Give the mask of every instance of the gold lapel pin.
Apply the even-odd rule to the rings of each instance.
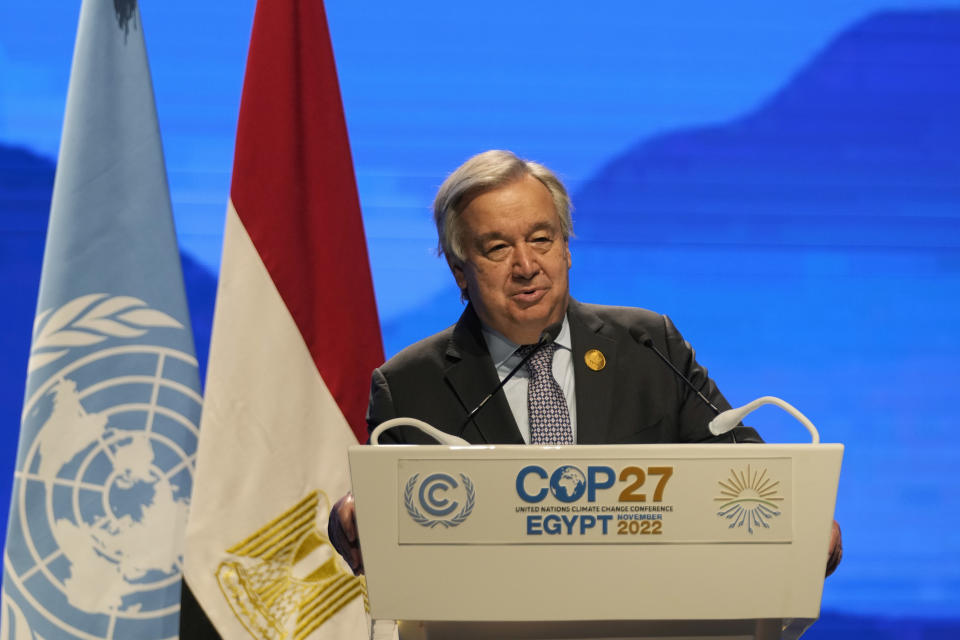
[[[602,352],[597,349],[590,349],[585,353],[584,358],[586,364],[591,370],[598,371],[602,370],[606,364],[606,359]]]

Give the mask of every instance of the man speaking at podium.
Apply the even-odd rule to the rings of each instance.
[[[433,207],[440,248],[468,305],[456,325],[409,347],[374,372],[368,419],[371,428],[392,417],[416,417],[473,443],[560,444],[699,442],[712,438],[706,425],[716,413],[648,348],[637,340],[647,337],[722,411],[730,407],[695,359],[692,350],[666,317],[645,310],[585,305],[569,298],[571,207],[567,192],[556,176],[542,165],[524,161],[507,151],[489,151],[470,158],[441,185]],[[546,329],[560,325],[557,337],[530,360],[547,371],[543,384],[537,383],[537,368],[524,367],[465,425],[466,416],[519,362],[523,346],[536,344]],[[386,431],[380,441],[430,443],[434,441],[411,428]],[[548,426],[549,435],[540,435],[537,416],[530,420],[533,403],[549,406],[557,425]],[[738,428],[735,436],[727,436],[723,441],[761,441],[752,429]],[[528,396],[533,380],[538,398]]]
[[[565,187],[549,169],[505,151],[488,151],[470,158],[447,178],[438,191],[433,208],[440,248],[468,305],[456,325],[411,346],[374,371],[368,417],[370,429],[391,417],[414,417],[476,444],[589,444],[707,442],[763,442],[752,428],[738,427],[723,436],[713,437],[706,426],[718,412],[731,408],[668,317],[642,309],[584,304],[569,297],[571,206]],[[352,496],[339,500],[330,519],[330,539],[356,571],[363,571],[356,534]],[[399,427],[382,433],[381,441],[428,444],[435,441],[413,428]],[[486,396],[508,377],[506,384],[477,410]]]

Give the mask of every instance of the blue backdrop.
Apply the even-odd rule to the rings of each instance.
[[[847,444],[837,510],[845,536],[846,560],[824,589],[824,618],[806,637],[951,638],[960,636],[960,544],[958,506],[960,441],[953,423],[960,372],[960,2],[816,1],[786,5],[758,0],[588,3],[491,0],[484,3],[327,3],[353,150],[387,355],[455,320],[461,309],[452,279],[434,252],[428,205],[443,176],[468,156],[487,148],[508,148],[558,170],[575,196],[572,290],[583,301],[642,306],[671,314],[734,406],[766,394],[780,395],[808,414],[828,440]],[[0,512],[6,514],[37,286],[79,2],[56,2],[39,12],[28,2],[0,5],[0,327]],[[253,10],[252,0],[220,5],[171,0],[142,7],[198,351],[204,359],[210,329],[236,118]],[[769,441],[802,441],[805,432],[770,408],[752,420]]]

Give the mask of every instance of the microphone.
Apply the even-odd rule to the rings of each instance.
[[[741,407],[720,413],[708,425],[712,434],[718,436],[730,431],[751,412],[764,405],[774,405],[784,410],[804,425],[810,434],[812,443],[816,444],[820,442],[819,434],[816,428],[808,418],[793,406],[779,398],[771,396],[763,396]]]
[[[690,389],[718,416],[722,413],[674,364],[656,347],[651,337],[644,331],[637,327],[632,327],[628,330],[632,338],[638,343],[648,348],[656,354],[675,374]],[[730,433],[734,443],[736,443],[735,435]],[[736,422],[726,430],[728,431],[736,425]]]
[[[470,446],[470,443],[459,437],[444,432],[423,421],[417,419],[405,417],[399,417],[387,420],[377,426],[370,434],[370,443],[376,446],[380,446],[379,437],[385,431],[400,426],[413,427],[425,434],[433,438],[440,444],[450,446]]]
[[[544,346],[556,340],[562,328],[562,320],[548,326],[541,334],[534,348],[525,356],[521,360],[490,393],[486,395],[476,407],[470,411],[461,425],[457,433],[458,437],[462,437],[463,433],[467,426],[492,397],[496,395],[504,386],[526,363],[530,358]],[[481,431],[480,436],[486,441]]]

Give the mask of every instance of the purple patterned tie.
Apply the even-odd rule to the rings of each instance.
[[[528,415],[531,444],[573,444],[573,439],[569,411],[563,391],[553,375],[552,368],[553,357],[559,346],[554,342],[545,345],[528,360],[526,365],[531,375],[528,386]],[[537,345],[525,345],[516,352],[522,357],[534,349]]]

